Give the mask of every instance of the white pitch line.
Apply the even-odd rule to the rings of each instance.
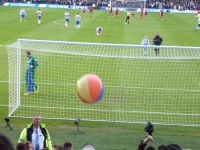
[[[65,22],[61,23],[56,21],[51,22],[58,25],[60,25],[65,26]],[[69,24],[69,27],[75,27],[77,25],[73,24]],[[81,26],[81,28],[84,28],[86,26]]]
[[[103,109],[94,109],[90,108],[92,109],[78,108],[79,107],[75,108],[69,107],[71,108],[63,107],[51,107],[47,106],[44,104],[45,105],[41,105],[40,108],[47,109],[56,109],[71,110],[82,110],[102,112],[116,112],[131,113],[135,113],[148,114],[152,114],[167,115],[185,116],[192,116],[199,117],[200,115],[200,114],[185,114],[181,113],[165,112],[148,112],[142,111],[126,110],[121,110],[117,109],[113,110],[108,109],[110,110],[105,109],[101,110]],[[38,106],[28,105],[22,105],[22,107],[31,108],[38,108]]]
[[[9,81],[0,81],[0,83],[9,83]]]
[[[8,45],[0,45],[0,47],[6,47]]]
[[[53,21],[54,24],[63,25],[63,27],[65,23],[58,23],[57,21]]]
[[[65,25],[64,21],[63,23],[56,22],[58,21],[53,21],[54,24],[65,26]],[[69,23],[69,26],[76,26],[74,25],[70,25]],[[82,26],[81,25],[81,27],[82,27]]]
[[[0,107],[8,107],[9,105],[4,104],[0,104]]]
[[[104,86],[107,88],[117,88],[132,89],[139,89],[154,90],[158,90],[169,91],[173,91],[188,92],[200,92],[200,90],[192,90],[182,89],[166,88],[153,88],[139,87],[123,86]],[[41,85],[49,85],[64,86],[76,86],[76,84],[65,84],[61,83],[63,84],[59,83],[48,83],[40,82],[36,84]],[[9,81],[0,81],[0,83],[9,83]],[[24,84],[26,83],[24,82],[20,82]]]

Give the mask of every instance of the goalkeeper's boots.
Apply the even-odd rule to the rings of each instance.
[[[28,92],[24,94],[26,96],[32,94]]]
[[[35,93],[39,93],[39,86],[37,86]]]

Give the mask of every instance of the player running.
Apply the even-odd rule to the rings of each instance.
[[[78,12],[75,17],[76,25],[76,29],[79,29],[80,27],[80,23],[81,17]]]
[[[32,55],[31,51],[27,50],[29,51],[26,51],[27,59],[27,66],[25,79],[26,83],[26,91],[28,92],[23,95],[28,95],[34,92],[39,92],[39,86],[36,85],[35,80],[35,73],[38,66],[38,62],[36,58],[33,56]]]
[[[66,28],[68,28],[69,20],[69,16],[70,16],[69,12],[66,11],[64,14],[65,18],[65,24]]]
[[[20,23],[25,22],[25,18],[26,12],[24,8],[23,8],[21,9],[20,10]]]
[[[37,15],[38,25],[40,25],[41,24],[41,20],[42,12],[39,8],[36,13]]]

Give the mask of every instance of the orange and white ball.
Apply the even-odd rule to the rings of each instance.
[[[93,74],[87,74],[83,76],[77,81],[77,93],[82,102],[92,104],[97,102],[102,99],[104,92],[104,86],[101,80],[97,75]]]

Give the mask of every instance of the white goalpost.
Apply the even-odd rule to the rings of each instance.
[[[20,39],[16,42],[8,46],[9,82],[9,116],[14,117],[31,117],[35,113],[40,113],[43,118],[54,119],[62,119],[73,120],[80,117],[83,120],[113,122],[138,123],[145,123],[150,120],[155,124],[189,126],[200,126],[200,47],[162,46],[160,46],[160,54],[156,56],[154,52],[154,46],[148,46],[146,54],[144,51],[144,46],[140,45],[110,44],[55,41]],[[95,104],[86,104],[80,101],[76,93],[76,82],[83,74],[92,73],[96,74],[103,80],[105,93],[102,100]],[[31,50],[33,56],[37,58],[39,66],[36,69],[35,78],[35,82],[39,87],[39,92],[28,95],[24,95],[27,89],[25,78],[27,66],[27,60],[26,51]]]

